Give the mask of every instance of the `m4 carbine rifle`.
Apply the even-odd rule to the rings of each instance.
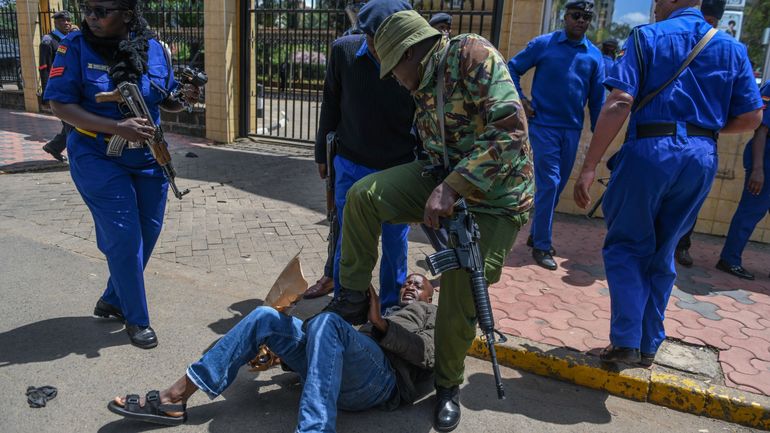
[[[175,182],[176,173],[171,163],[171,157],[164,139],[162,129],[154,123],[139,88],[136,84],[128,82],[121,82],[114,91],[98,93],[95,97],[97,102],[112,102],[123,103],[134,117],[146,119],[154,129],[153,137],[141,145],[148,145],[153,157],[162,169],[175,196],[180,200],[185,194],[190,193],[189,189],[180,192]],[[128,142],[126,139],[114,134],[109,140],[107,154],[109,156],[119,156]]]
[[[496,341],[495,333],[499,334],[499,342],[505,342],[506,338],[494,329],[494,320],[488,292],[488,285],[484,273],[484,262],[479,249],[480,230],[468,208],[465,199],[461,198],[455,205],[453,215],[448,218],[440,218],[441,229],[446,232],[446,237],[442,234],[431,239],[432,243],[442,242],[445,237],[447,244],[444,249],[428,256],[426,261],[431,272],[434,276],[450,270],[462,269],[470,273],[471,287],[479,326],[486,340],[492,363],[498,398],[504,399],[505,395],[494,345]]]

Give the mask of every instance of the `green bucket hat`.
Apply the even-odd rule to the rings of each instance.
[[[412,9],[395,13],[382,22],[375,35],[375,49],[381,61],[380,70],[380,79],[384,78],[390,74],[393,69],[399,62],[408,48],[426,39],[442,35],[439,31],[434,28],[417,12]]]

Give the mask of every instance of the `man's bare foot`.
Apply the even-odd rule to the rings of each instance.
[[[333,291],[334,287],[334,281],[331,277],[323,276],[312,286],[307,289],[303,295],[303,298],[308,299],[318,298],[319,297],[324,296]]]
[[[199,388],[185,375],[175,382],[171,387],[159,392],[160,404],[185,404],[191,395],[195,393]],[[114,397],[115,404],[121,407],[126,407],[125,397]],[[174,417],[180,417],[184,415],[184,412],[164,412],[167,416]],[[144,407],[146,398],[144,397],[140,397],[139,407]]]

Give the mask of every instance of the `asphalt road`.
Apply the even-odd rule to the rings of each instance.
[[[106,281],[108,269],[92,243],[28,221],[0,215],[0,390],[0,432],[136,432],[154,430],[155,426],[123,420],[106,410],[106,404],[114,395],[143,392],[165,387],[183,374],[187,364],[196,359],[209,345],[261,302],[272,281],[259,285],[159,259],[151,262],[146,273],[151,316],[161,342],[158,348],[146,352],[130,345],[120,322],[94,319],[89,315]],[[497,401],[488,362],[468,358],[466,380],[461,392],[463,419],[459,432],[712,432],[753,431],[732,424],[672,411],[658,406],[629,401],[600,392],[504,368],[503,375],[509,399]],[[243,369],[234,385],[213,402],[199,392],[188,404],[189,422],[169,432],[292,432],[295,424],[300,388],[295,375],[275,369],[257,375]],[[394,412],[372,410],[361,413],[340,413],[338,432],[429,432],[433,399],[431,395],[413,405]],[[29,385],[53,385],[59,389],[58,396],[42,409],[28,408],[24,392]]]

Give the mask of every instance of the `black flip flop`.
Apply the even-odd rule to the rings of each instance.
[[[140,399],[138,395],[134,394],[126,396],[125,402],[125,406],[118,405],[114,400],[109,402],[108,406],[108,410],[123,417],[156,424],[174,426],[183,424],[187,419],[186,404],[161,404],[158,390],[154,390],[146,393],[146,401],[144,406],[140,406]],[[174,417],[167,415],[166,412],[183,412],[183,416]]]

